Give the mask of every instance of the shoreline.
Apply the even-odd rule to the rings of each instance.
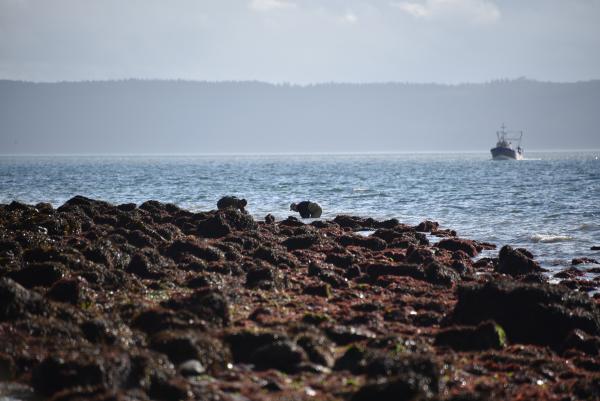
[[[412,227],[393,219],[379,221],[369,218],[342,216],[305,224],[299,219],[255,221],[252,216],[233,210],[194,213],[169,204],[152,201],[136,204],[115,205],[77,196],[55,210],[49,203],[30,206],[15,202],[0,206],[0,338],[0,382],[19,382],[54,400],[111,399],[128,396],[134,399],[172,399],[275,400],[286,399],[343,400],[431,399],[436,400],[520,399],[588,399],[598,395],[600,375],[600,293],[590,297],[581,292],[598,285],[598,280],[584,281],[574,266],[559,273],[562,284],[550,285],[541,268],[526,249],[501,248],[497,258],[472,258],[494,245],[463,238],[429,220]],[[441,237],[433,246],[425,234]],[[375,231],[368,237],[355,233],[362,230]]]

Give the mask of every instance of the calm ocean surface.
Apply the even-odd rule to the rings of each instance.
[[[262,156],[0,156],[0,204],[17,200],[28,203],[49,202],[57,206],[77,194],[118,203],[131,202],[140,203],[149,199],[171,202],[192,210],[210,210],[222,195],[232,194],[247,198],[249,212],[261,220],[268,212],[283,219],[292,213],[288,212],[290,202],[308,199],[319,202],[324,210],[323,218],[331,218],[341,213],[381,218],[397,217],[402,222],[415,224],[425,219],[437,220],[444,227],[457,230],[460,236],[494,243],[523,246],[531,250],[545,267],[559,269],[569,264],[572,258],[585,256],[600,259],[600,252],[590,250],[591,245],[600,245],[600,151],[577,152],[527,153],[528,160],[516,162],[493,162],[488,153],[448,154],[431,154]]]

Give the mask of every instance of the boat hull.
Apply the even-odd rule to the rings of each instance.
[[[491,149],[491,152],[493,160],[522,160],[523,156],[521,152],[511,148],[501,147],[496,147]]]

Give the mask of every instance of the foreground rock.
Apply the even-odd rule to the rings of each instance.
[[[456,232],[429,220],[413,227],[393,219],[382,221],[357,216],[338,216],[332,221],[316,221],[306,224],[292,217],[277,223],[271,215],[259,223],[243,210],[241,200],[222,201],[221,210],[195,213],[155,201],[117,205],[77,196],[55,210],[50,204],[26,205],[15,202],[0,206],[0,378],[32,389],[41,397],[56,400],[197,399],[226,400],[472,400],[505,399],[558,400],[594,399],[600,391],[600,322],[597,299],[575,290],[584,288],[583,272],[573,267],[557,274],[567,286],[547,285],[540,266],[526,249],[501,248],[498,258],[471,259],[493,245],[456,237]],[[443,239],[431,245],[425,232]],[[366,237],[354,231],[374,231]],[[585,281],[591,288],[599,282]]]

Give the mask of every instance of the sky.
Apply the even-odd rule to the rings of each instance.
[[[485,82],[496,79],[524,77],[544,81],[569,82],[600,78],[600,0],[233,0],[0,0],[0,79],[36,81],[67,81],[123,79],[127,78],[205,80],[209,81],[256,80],[277,83],[306,84],[328,82],[432,82],[444,83]]]

